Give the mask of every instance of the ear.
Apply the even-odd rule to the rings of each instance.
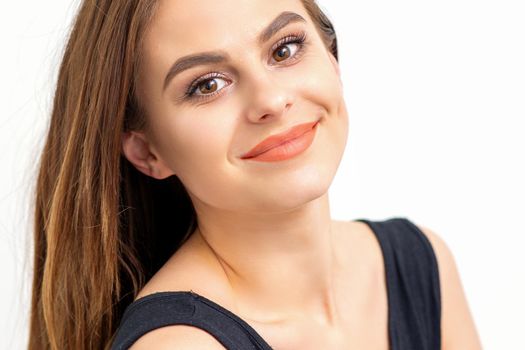
[[[173,173],[160,158],[152,148],[146,137],[142,132],[130,131],[122,133],[122,152],[128,161],[133,164],[136,169],[148,176],[158,179],[163,179],[173,175]]]

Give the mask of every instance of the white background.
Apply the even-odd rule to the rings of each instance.
[[[525,12],[523,2],[518,0],[443,0],[438,2],[401,0],[397,1],[377,0],[348,2],[325,0],[320,2],[334,22],[338,33],[341,67],[349,115],[350,131],[346,152],[339,172],[330,191],[332,211],[334,219],[406,217],[435,231],[446,241],[455,256],[468,300],[485,349],[525,349],[523,334],[525,327],[525,202]],[[23,349],[26,343],[29,297],[31,214],[30,205],[38,155],[43,142],[59,60],[69,24],[78,3],[65,0],[4,2],[0,6],[0,104],[2,108],[0,115],[0,263],[3,282],[0,288],[0,349]]]

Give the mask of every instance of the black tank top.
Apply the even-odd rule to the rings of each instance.
[[[405,218],[397,217],[381,221],[374,221],[363,219],[353,220],[365,223],[371,228],[379,242],[384,260],[388,300],[388,330],[390,350],[439,350],[441,345],[441,299],[437,259],[429,241],[414,223]],[[191,291],[157,292],[141,298],[129,305],[124,313],[112,345],[112,350],[128,349],[138,338],[150,331],[165,326],[181,324],[194,326],[203,329],[213,336],[228,350],[271,350],[270,345],[247,323],[238,316],[212,301]]]

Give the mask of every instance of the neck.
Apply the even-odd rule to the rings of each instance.
[[[268,214],[241,214],[221,211],[214,208],[199,208],[203,215],[198,215],[197,239],[202,241],[204,247],[212,251],[225,273],[238,306],[238,310],[249,310],[244,313],[255,319],[278,319],[304,317],[316,318],[323,323],[333,323],[336,316],[335,297],[335,281],[342,268],[342,262],[335,249],[337,225],[330,218],[328,195],[327,194],[291,211]],[[275,310],[270,317],[268,310]]]

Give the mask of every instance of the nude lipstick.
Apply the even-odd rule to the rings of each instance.
[[[313,141],[317,128],[318,121],[296,125],[286,132],[270,136],[258,144],[248,152],[242,155],[240,159],[247,159],[266,162],[271,162],[285,160],[293,157],[303,152],[310,146]]]

